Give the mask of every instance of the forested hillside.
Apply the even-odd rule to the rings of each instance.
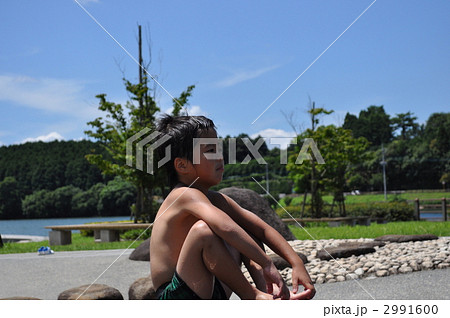
[[[9,176],[15,177],[20,192],[24,195],[30,194],[35,191],[43,189],[52,190],[67,185],[72,185],[81,189],[86,190],[95,184],[101,182],[106,182],[100,170],[85,159],[85,155],[94,152],[105,152],[99,145],[87,140],[80,141],[29,142],[24,144],[6,146],[0,147],[0,181]]]
[[[115,179],[111,176],[103,176],[99,169],[86,160],[85,155],[91,153],[101,153],[107,155],[104,149],[98,144],[85,140],[80,141],[68,141],[36,142],[0,147],[0,219],[91,216],[130,215],[130,206],[135,198],[135,190],[133,186],[119,178]]]

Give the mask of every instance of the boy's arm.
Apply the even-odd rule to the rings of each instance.
[[[224,195],[225,198],[230,207],[227,211],[234,220],[247,231],[266,244],[277,254],[286,260],[292,266],[292,282],[294,295],[298,293],[298,285],[301,284],[305,287],[305,291],[299,294],[298,297],[309,299],[315,295],[315,289],[310,277],[301,259],[281,234],[253,213],[240,207],[237,203],[230,198]]]
[[[182,209],[197,218],[202,220],[208,224],[212,231],[236,249],[242,254],[258,263],[262,267],[265,280],[270,288],[268,291],[271,293],[272,283],[279,287],[279,291],[275,297],[285,299],[289,299],[289,291],[280,274],[277,270],[272,261],[250,235],[226,213],[212,204],[202,193],[193,189],[190,191],[186,191],[177,204],[184,207]]]

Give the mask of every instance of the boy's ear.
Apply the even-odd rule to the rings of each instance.
[[[186,159],[177,157],[174,161],[174,166],[176,171],[181,174],[184,174],[188,172],[189,168],[188,160]]]

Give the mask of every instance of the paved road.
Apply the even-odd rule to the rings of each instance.
[[[139,278],[148,276],[150,272],[149,262],[129,261],[128,257],[132,250],[103,250],[101,251],[57,252],[51,255],[39,256],[35,253],[15,254],[0,255],[0,298],[19,296],[36,297],[42,299],[56,299],[62,291],[75,287],[92,283],[98,278],[97,283],[105,284],[116,288],[121,292],[125,299],[128,299],[128,290],[130,285]]]
[[[138,278],[148,276],[150,271],[148,262],[131,261],[127,258],[132,251],[116,250],[105,250],[103,251],[59,252],[52,255],[40,256],[34,253],[0,255],[0,298],[19,296],[36,297],[42,299],[56,299],[61,292],[67,289],[91,283],[98,279],[95,283],[102,283],[117,288],[127,300],[129,286]],[[375,299],[379,300],[414,299],[450,299],[450,269],[425,271],[366,280],[348,281],[337,283],[316,285],[317,293],[315,299],[332,300]]]

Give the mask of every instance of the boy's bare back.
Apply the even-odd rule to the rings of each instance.
[[[204,196],[201,192],[195,189],[184,187],[179,187],[172,190],[161,206],[157,214],[153,227],[150,245],[151,263],[151,272],[153,283],[155,287],[159,286],[166,282],[171,280],[176,268],[177,263],[180,252],[185,239],[190,229],[200,219],[191,213],[191,208],[202,208],[202,205],[213,205],[219,208],[224,206],[224,199],[220,200],[221,194],[210,191],[208,197]]]

